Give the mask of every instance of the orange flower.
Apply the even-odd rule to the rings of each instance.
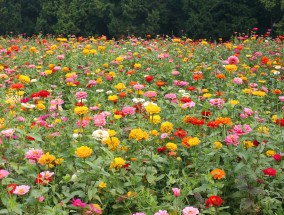
[[[130,83],[129,81],[129,86],[132,86],[137,84],[137,82],[135,81],[131,81]]]
[[[232,121],[230,117],[218,117],[215,121],[215,122],[218,126],[221,125],[232,125]]]
[[[182,145],[186,147],[186,148],[190,148],[190,146],[188,142],[191,138],[192,140],[192,137],[184,137],[182,140]]]
[[[267,64],[269,60],[270,59],[266,56],[263,56],[261,59],[262,64]]]
[[[221,169],[217,168],[213,170],[210,172],[210,173],[213,178],[216,179],[220,180],[221,179],[225,177],[225,171]]]
[[[192,80],[197,80],[195,81],[202,80],[203,79],[203,75],[200,73],[195,73],[197,74],[193,74],[192,78],[194,79]]]
[[[25,86],[21,83],[15,83],[11,85],[11,89],[20,90],[18,89],[23,89],[24,87]]]
[[[272,93],[276,95],[281,95],[282,93],[283,92],[279,89],[274,89],[276,90],[271,90]]]
[[[226,78],[224,74],[220,73],[221,74],[217,74],[216,77],[216,78],[221,79],[225,79]]]
[[[119,98],[123,98],[127,96],[127,94],[125,92],[121,92],[118,94]]]
[[[157,81],[156,84],[156,86],[160,87],[165,86],[165,82],[160,80],[161,81]]]

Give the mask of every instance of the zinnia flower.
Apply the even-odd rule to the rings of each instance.
[[[217,168],[213,170],[210,172],[210,173],[213,178],[216,179],[220,180],[221,179],[225,177],[225,171],[221,169]]]
[[[7,170],[1,169],[0,172],[0,180],[6,177],[10,174]]]
[[[207,208],[211,206],[221,206],[221,205],[224,201],[221,197],[217,196],[211,196],[206,200],[206,204],[205,202]]]
[[[80,146],[82,147],[77,148],[75,152],[76,155],[80,158],[84,158],[84,159],[88,157],[92,154],[93,150],[89,147],[85,146]]]
[[[21,186],[17,186],[14,191],[13,194],[20,195],[24,195],[29,192],[30,188],[30,186],[24,185],[19,185]]]
[[[189,206],[191,207],[186,207],[182,210],[183,214],[184,215],[195,215],[199,214],[199,210],[196,208]]]
[[[273,168],[267,168],[263,170],[264,175],[268,176],[272,176],[272,177],[276,176],[276,172],[277,173],[275,169]]]

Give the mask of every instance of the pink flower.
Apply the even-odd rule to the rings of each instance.
[[[169,215],[169,213],[165,210],[160,210],[153,215]]]
[[[246,125],[241,126],[243,125],[235,125],[233,129],[233,132],[234,134],[239,136],[247,134],[252,131],[251,127],[250,126],[245,124]]]
[[[172,100],[177,98],[176,95],[177,94],[172,93],[168,93],[170,94],[167,94],[163,97],[166,99],[172,99]]]
[[[6,177],[10,174],[7,170],[1,169],[0,172],[0,179],[2,179]]]
[[[243,81],[241,78],[235,77],[233,80],[234,83],[238,85],[240,85],[244,82]]]
[[[183,109],[195,107],[195,103],[192,101],[190,102],[189,102],[182,104],[182,107]]]
[[[274,160],[275,160],[279,162],[282,158],[283,157],[279,154],[276,154],[273,156]]]
[[[191,207],[185,207],[182,212],[183,212],[183,215],[195,215],[199,214],[199,210],[197,208]]]
[[[177,76],[181,73],[178,71],[172,71],[171,74],[175,76]]]
[[[126,106],[122,108],[122,113],[125,115],[134,115],[136,111],[136,108],[130,106]]]
[[[136,90],[140,90],[144,89],[144,85],[140,84],[135,84],[134,86],[133,84],[133,89]]]
[[[40,196],[38,199],[39,202],[43,202],[45,198],[43,197],[45,196]]]
[[[58,55],[57,58],[58,60],[62,60],[66,57],[65,56],[63,53],[62,55]]]
[[[89,125],[89,121],[87,120],[79,120],[76,122],[76,126],[78,127],[82,127],[85,128]]]
[[[74,207],[79,207],[83,208],[86,207],[87,204],[83,202],[78,198],[79,199],[72,198],[71,202]]]
[[[87,205],[89,206],[89,210],[86,211],[86,214],[102,214],[102,210],[101,210],[97,208],[92,204]]]
[[[284,102],[284,96],[279,96],[279,100],[282,102]]]
[[[218,99],[210,99],[209,101],[210,105],[217,107],[222,107],[222,106],[224,102],[221,98],[216,98]]]
[[[27,152],[25,157],[30,160],[34,160],[35,161],[37,160],[44,154],[42,150],[40,149],[33,149],[31,150],[30,150]]]
[[[29,192],[30,188],[30,186],[24,185],[19,185],[21,186],[17,186],[14,191],[13,194],[20,195],[24,195]]]
[[[96,114],[95,116],[94,114],[94,122],[95,126],[100,127],[104,126],[106,124],[106,120],[104,116],[100,114]]]
[[[161,139],[166,139],[168,137],[168,133],[165,133],[161,134]]]
[[[244,113],[250,116],[251,115],[253,114],[253,111],[249,108],[244,108]]]
[[[5,136],[4,137],[8,138],[12,138],[14,134],[15,130],[13,129],[5,129],[7,130],[3,130],[2,129],[1,134]]]
[[[157,95],[158,94],[154,91],[148,91],[144,93],[144,96],[148,98],[156,97]]]
[[[76,92],[75,96],[78,100],[81,99],[86,99],[87,97],[87,92],[81,91],[80,92]]]
[[[235,134],[230,134],[232,135],[228,135],[225,139],[225,143],[226,141],[227,145],[234,145],[236,146],[240,143],[238,142],[239,136]]]
[[[89,88],[96,85],[97,84],[96,80],[89,80],[88,85],[87,83],[87,88]]]
[[[25,120],[25,118],[21,116],[18,116],[16,119],[20,122],[24,122]]]
[[[172,191],[175,197],[179,197],[180,195],[180,189],[178,188],[172,188]]]
[[[137,213],[131,215],[146,215],[146,214],[142,212],[139,212]]]
[[[239,62],[239,61],[238,57],[234,56],[230,56],[228,59],[229,64],[233,64],[237,65]]]

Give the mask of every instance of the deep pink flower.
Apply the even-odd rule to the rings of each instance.
[[[179,197],[180,195],[180,189],[178,188],[172,188],[172,191],[175,197]]]
[[[230,56],[228,59],[229,64],[233,64],[236,65],[240,62],[239,61],[238,57],[234,56]]]
[[[230,135],[228,135],[225,139],[225,143],[226,141],[227,145],[234,145],[236,146],[240,143],[238,142],[239,136],[238,135],[232,134]]]
[[[282,158],[283,157],[279,154],[275,154],[273,157],[276,161],[280,161]]]
[[[83,202],[78,198],[79,199],[72,198],[71,202],[74,207],[79,207],[83,208],[86,207],[87,204]]]
[[[273,168],[267,168],[263,170],[264,175],[268,176],[272,176],[272,177],[276,176],[276,172],[277,173],[275,169]]]

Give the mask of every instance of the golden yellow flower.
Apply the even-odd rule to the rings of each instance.
[[[108,129],[107,131],[110,137],[115,136],[116,135],[116,131],[114,130],[112,130]]]
[[[266,93],[262,91],[252,91],[252,93],[253,95],[262,97],[266,95]]]
[[[215,179],[218,179],[219,180],[224,178],[225,176],[225,171],[221,169],[217,168],[215,169],[210,172],[211,176]]]
[[[271,120],[275,123],[276,123],[277,117],[277,115],[273,115],[271,118]]]
[[[275,155],[275,151],[271,150],[267,150],[266,152],[266,156],[271,157]]]
[[[146,140],[148,139],[148,135],[147,132],[146,132],[139,128],[138,128],[131,130],[129,134],[129,139],[134,139],[138,141]]]
[[[158,136],[159,134],[160,133],[156,130],[151,130],[149,133],[154,136]]]
[[[157,124],[161,122],[161,117],[158,115],[153,115],[155,116],[150,116],[149,119],[151,123]]]
[[[124,59],[123,57],[117,57],[116,60],[117,63],[122,63]]]
[[[115,88],[119,91],[121,91],[125,89],[127,87],[122,83],[117,83],[119,84],[115,85]]]
[[[206,93],[202,95],[204,96],[202,97],[208,98],[212,97],[212,94],[208,93]]]
[[[225,70],[228,72],[233,72],[237,71],[238,67],[236,65],[232,64],[229,64],[225,66]]]
[[[217,149],[221,149],[223,145],[222,144],[221,142],[217,141],[212,144],[214,144],[214,148]]]
[[[172,132],[173,128],[173,124],[171,122],[165,121],[167,122],[163,122],[160,127],[160,131],[163,133],[166,133],[170,134]]]
[[[177,145],[174,143],[170,142],[166,144],[166,148],[171,151],[176,151],[177,149]]]
[[[53,154],[52,156],[48,151],[47,153],[43,155],[39,158],[38,163],[42,165],[48,165],[53,163],[53,160],[54,162],[56,158]]]
[[[109,95],[108,97],[108,101],[113,101],[113,102],[118,100],[118,96],[116,95]]]
[[[19,76],[18,78],[20,82],[26,84],[30,83],[31,80],[29,76],[23,75],[19,75]]]
[[[119,145],[120,144],[120,140],[116,137],[110,137],[108,138],[104,140],[103,139],[103,144],[107,144],[109,149],[113,151],[115,151]]]
[[[244,147],[246,148],[250,148],[254,147],[254,145],[252,141],[243,141]]]
[[[158,114],[161,110],[161,108],[157,105],[151,104],[151,103],[145,107],[146,111],[150,114]]]
[[[257,130],[258,133],[263,134],[269,134],[269,129],[268,128],[264,126],[260,126]]]
[[[136,69],[140,69],[142,65],[139,63],[135,63],[133,67]]]
[[[239,105],[239,101],[237,100],[230,100],[229,103],[233,106],[237,105],[238,103]]]
[[[122,168],[126,163],[126,162],[123,158],[119,157],[118,157],[114,158],[115,159],[111,162],[110,166],[110,169],[115,168]]]
[[[74,109],[74,113],[78,115],[82,115],[88,113],[88,107],[84,106],[78,106],[80,107],[75,107]]]
[[[102,182],[97,186],[101,189],[106,188],[107,187],[107,183],[106,182]]]
[[[37,48],[35,47],[31,47],[30,50],[31,53],[36,53],[37,52]]]
[[[75,152],[76,155],[80,158],[84,158],[84,159],[88,157],[92,154],[93,151],[90,147],[86,146],[82,146],[78,148],[77,148]]]
[[[37,106],[35,108],[38,110],[45,110],[46,107],[45,106],[43,103],[39,103],[35,105]]]
[[[199,138],[195,137],[191,138],[188,140],[188,145],[192,146],[191,147],[199,145],[201,141],[200,142]]]
[[[43,72],[47,75],[48,75],[52,74],[52,70],[46,70]]]

